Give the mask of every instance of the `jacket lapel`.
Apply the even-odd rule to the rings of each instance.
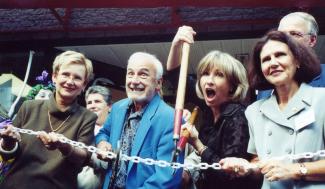
[[[305,117],[306,115],[306,109],[311,106],[312,100],[312,98],[310,94],[308,94],[308,91],[312,91],[311,89],[312,87],[308,85],[303,83],[297,92],[289,102],[286,108],[285,109],[284,114],[286,115],[286,119],[288,120],[293,117],[292,121],[295,127],[295,131],[305,127],[309,125],[310,124],[308,124],[301,126],[302,122],[298,123],[296,122],[299,120],[303,119],[305,120],[311,118],[309,117]]]
[[[155,95],[149,104],[145,111],[139,124],[140,124],[137,131],[134,139],[134,143],[132,146],[131,152],[131,156],[138,156],[141,148],[148,132],[151,126],[151,120],[152,118],[155,114],[159,104],[160,100],[161,100],[159,95]],[[133,164],[133,162],[129,162],[128,170],[129,172]]]
[[[118,112],[114,112],[119,115],[113,116],[117,119],[112,123],[111,133],[112,131],[112,144],[115,149],[117,149],[117,142],[121,140],[121,136],[124,123],[124,122],[128,108],[131,102],[133,101],[129,100],[126,100],[125,103],[121,104],[119,108],[117,108]]]
[[[292,124],[288,121],[280,110],[277,103],[276,96],[273,94],[270,98],[266,99],[262,104],[260,108],[260,110],[267,118],[276,123],[280,125],[292,128]]]
[[[283,111],[280,110],[277,102],[276,97],[274,94],[269,98],[265,100],[263,104],[261,105],[260,110],[263,114],[271,120],[280,125],[282,125],[290,128],[295,129],[294,120],[290,120],[290,118],[296,115],[300,112],[304,110],[307,106],[310,106],[311,102],[311,98],[307,93],[308,90],[305,89],[311,86],[309,86],[303,83],[300,87],[296,94],[292,97],[287,105]]]

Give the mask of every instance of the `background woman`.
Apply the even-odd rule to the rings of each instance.
[[[89,154],[83,149],[75,148],[68,144],[61,143],[58,139],[58,135],[63,135],[72,140],[91,144],[93,137],[93,131],[96,120],[96,115],[77,104],[77,97],[83,90],[91,78],[93,73],[92,63],[83,54],[72,51],[68,51],[57,56],[53,64],[53,72],[52,79],[56,89],[54,95],[51,96],[49,100],[34,100],[26,101],[20,109],[12,125],[8,125],[5,130],[0,133],[1,138],[0,145],[0,154],[5,159],[15,158],[15,162],[8,172],[4,180],[0,185],[0,188],[11,189],[15,189],[19,188],[24,189],[53,189],[77,188],[77,174],[81,169]],[[36,131],[41,131],[38,137],[25,134],[21,135],[14,130],[13,126],[25,129],[30,129]]]
[[[111,91],[106,87],[99,85],[91,85],[87,90],[85,94],[86,108],[94,113],[98,116],[94,130],[94,136],[96,136],[103,125],[105,121],[109,114],[112,104],[112,98]],[[107,169],[107,162],[99,160],[96,153],[92,153],[90,160],[80,173],[78,175],[78,189],[96,189],[101,188],[101,184],[103,183],[106,169]]]
[[[190,133],[189,143],[194,147],[197,153],[201,158],[201,162],[205,162],[210,164],[216,162],[225,157],[233,156],[250,159],[246,151],[249,137],[247,122],[244,114],[245,108],[241,103],[245,98],[248,87],[248,83],[245,68],[241,63],[228,54],[218,51],[210,51],[200,62],[197,69],[197,81],[189,79],[186,92],[186,100],[199,105],[204,112],[204,118],[198,134],[196,128],[189,125],[185,126]],[[253,188],[257,186],[256,182],[250,182],[245,178],[235,178],[228,174],[219,170],[208,169],[206,170],[201,170],[198,180],[196,183],[197,187],[206,189],[218,187],[220,189],[225,188],[229,189],[246,187],[247,188]],[[193,36],[195,33],[191,27],[183,26],[178,31],[173,41],[167,64],[167,70],[173,70],[169,75],[171,81],[177,81],[177,74],[180,69],[176,69],[179,65],[179,51],[183,42],[193,43]],[[189,178],[189,174],[185,171],[183,175],[184,182],[188,182]]]
[[[299,43],[284,33],[277,31],[272,31],[257,42],[254,49],[252,66],[252,86],[256,89],[274,89],[273,95],[266,99],[257,101],[247,108],[246,115],[249,123],[250,137],[248,152],[254,154],[259,168],[254,170],[255,174],[260,174],[264,175],[263,189],[274,188],[278,189],[309,188],[316,189],[325,187],[325,160],[320,160],[317,156],[292,162],[275,160],[274,157],[304,153],[305,152],[316,152],[324,149],[325,112],[321,111],[325,105],[324,99],[325,95],[325,89],[321,88],[314,88],[306,84],[320,73],[320,65],[316,56],[312,50]],[[223,168],[228,170],[239,169],[239,175],[244,175],[249,173],[247,168],[248,162],[245,160],[234,158],[228,158],[221,161]],[[308,160],[313,162],[304,162]]]

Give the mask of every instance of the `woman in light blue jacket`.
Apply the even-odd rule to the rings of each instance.
[[[250,163],[243,159],[235,158],[227,158],[220,161],[225,170],[236,172],[238,176],[250,174],[260,175],[264,175],[263,189],[275,188],[278,189],[316,189],[325,188],[325,160],[322,160],[317,154],[311,158],[301,158],[292,160],[288,157],[306,152],[311,152],[315,153],[324,149],[325,127],[325,112],[321,111],[325,105],[325,89],[321,88],[314,88],[306,84],[311,81],[314,77],[320,73],[320,66],[319,61],[313,51],[302,44],[296,42],[284,33],[277,31],[271,31],[264,37],[257,42],[253,54],[251,83],[253,88],[258,90],[273,89],[273,93],[269,98],[257,101],[248,107],[245,113],[249,124],[250,135],[250,139],[248,147],[248,152],[255,155],[254,161],[257,166],[252,172]],[[274,157],[287,157],[280,160]]]

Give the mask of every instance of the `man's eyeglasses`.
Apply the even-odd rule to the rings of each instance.
[[[309,33],[307,33],[305,34],[301,32],[295,31],[290,31],[286,33],[295,38],[302,38],[307,35],[313,35]]]

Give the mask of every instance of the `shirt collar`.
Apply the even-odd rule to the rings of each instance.
[[[127,111],[130,115],[132,115],[130,114],[135,115],[131,117],[138,116],[142,117],[143,113],[144,113],[148,106],[148,104],[143,107],[140,111],[135,112],[135,107],[133,101],[131,101],[128,105],[128,107]]]
[[[68,108],[67,110],[63,111],[61,111],[58,107],[55,97],[55,93],[53,93],[49,99],[48,101],[47,99],[47,105],[49,113],[51,113],[51,115],[58,115],[65,116],[70,115],[76,112],[77,111],[79,106],[76,99],[74,101]]]

